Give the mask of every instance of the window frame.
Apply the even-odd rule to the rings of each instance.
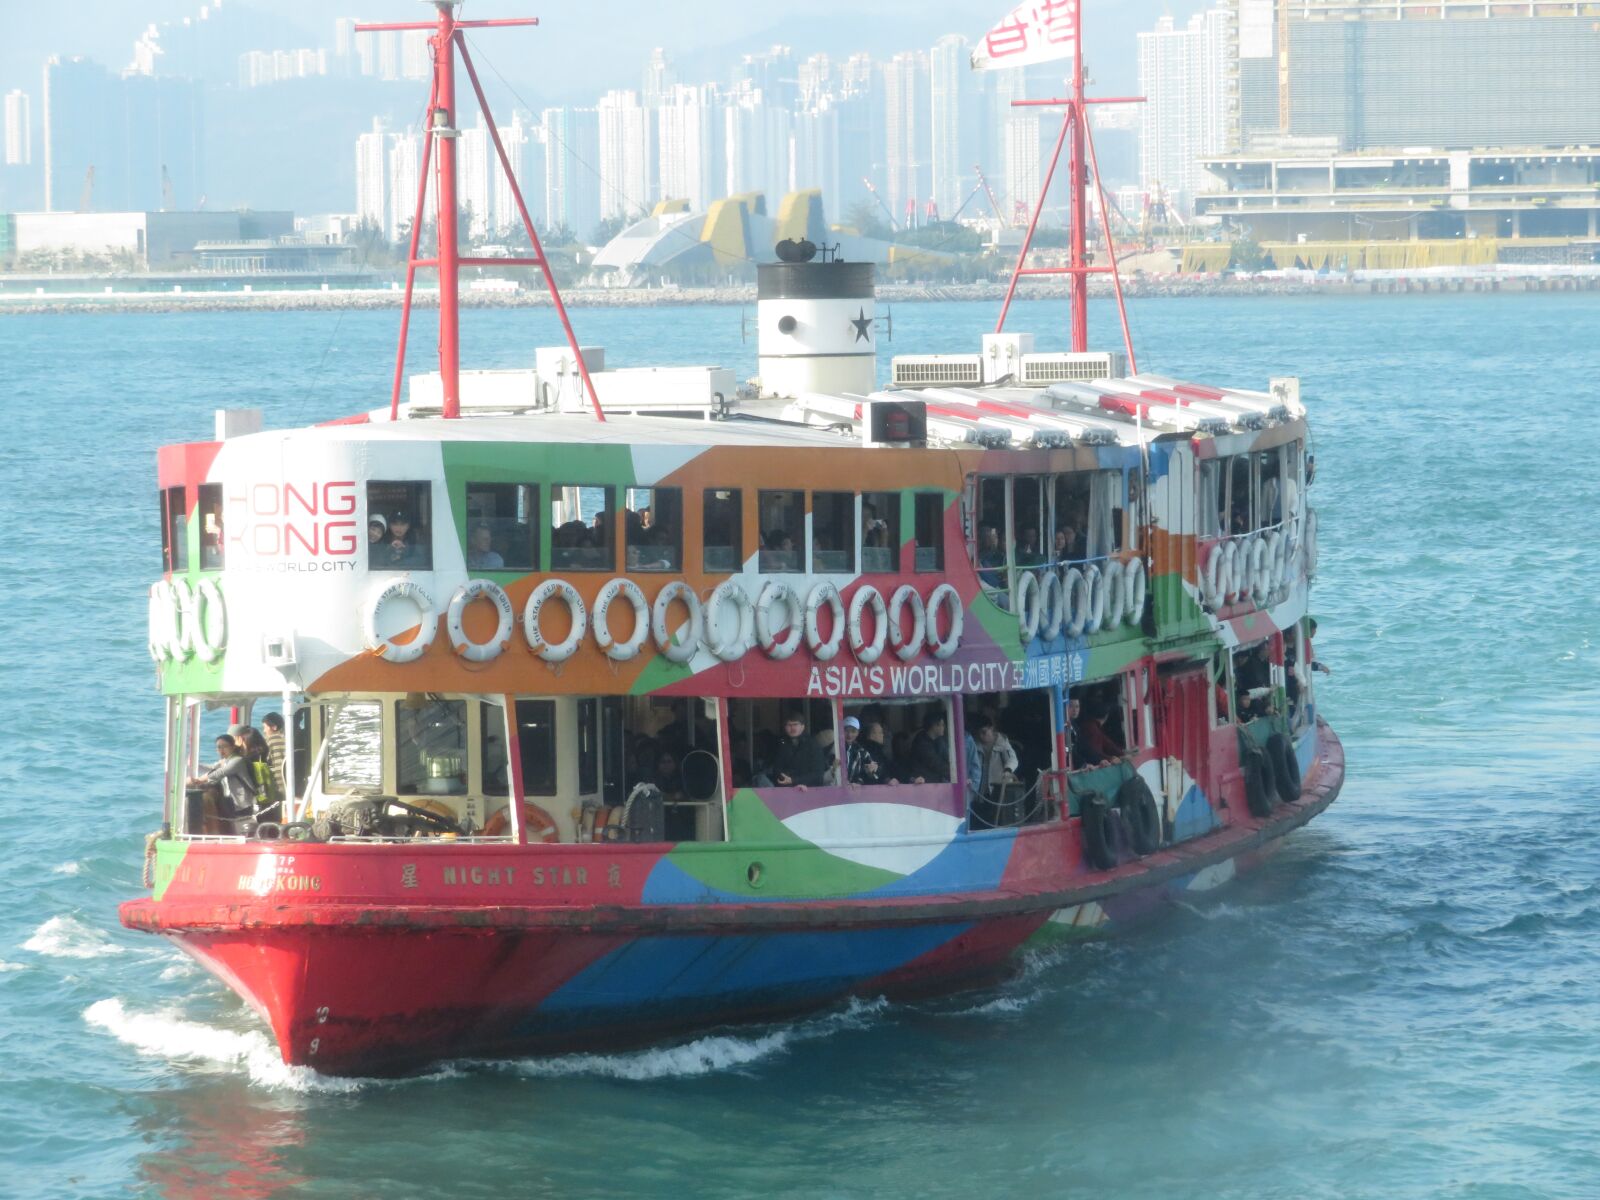
[[[624,519],[623,553],[626,572],[662,572],[682,574],[684,559],[684,488],[674,485],[667,486],[634,484],[624,487],[622,512],[628,512],[627,499],[629,493],[641,491],[650,493],[650,507],[659,523],[662,495],[667,494],[675,499],[676,516],[674,540],[667,544],[672,553],[669,565],[649,565],[637,564],[632,561],[633,541],[633,526]],[[640,542],[638,549],[660,548],[660,544]],[[658,522],[651,526],[652,530],[659,528]]]
[[[405,785],[420,781],[404,778],[406,768],[402,759],[402,721],[406,719],[405,714],[420,710],[396,706],[392,709],[393,735],[388,764],[392,768],[395,794],[401,796],[431,796],[466,797],[471,795],[470,766],[472,754],[472,740],[470,724],[470,705],[464,697],[442,697],[426,699],[425,704],[457,707],[459,711],[461,735],[461,782],[458,790],[436,793],[423,790],[420,786],[409,788]],[[425,781],[426,763],[418,747],[418,759]]]
[[[369,529],[374,515],[373,489],[405,488],[407,499],[395,503],[403,503],[411,518],[410,529],[417,537],[412,550],[420,552],[422,561],[385,565],[371,551],[385,543],[367,544],[368,554],[367,568],[371,571],[393,572],[398,571],[432,571],[435,565],[434,544],[436,532],[434,525],[433,484],[431,480],[381,479],[367,479],[365,491],[366,518],[362,529]],[[385,508],[393,511],[393,503],[377,507],[376,513],[389,520]]]
[[[743,501],[744,489],[740,487],[707,487],[702,490],[702,568],[705,573],[730,575],[740,573],[746,558],[743,552],[744,540],[744,510]],[[732,508],[731,532],[733,540],[732,547],[716,546],[719,550],[727,548],[733,550],[733,560],[731,566],[712,565],[709,552],[713,549],[709,527],[714,502],[718,493],[726,493]]]
[[[795,529],[785,528],[785,532],[795,544],[793,549],[787,552],[770,550],[765,544],[770,531],[764,527],[759,528],[761,547],[758,553],[758,570],[764,574],[804,574],[809,560],[809,540],[806,529],[806,490],[794,488],[758,489],[757,517],[759,527],[762,523],[766,496],[793,496],[798,498],[798,516],[801,526],[797,535]],[[790,553],[794,555],[794,565],[790,567],[777,566],[767,555]]]
[[[164,571],[176,574],[187,572],[189,568],[187,486],[180,484],[161,489],[160,501],[161,505],[163,558]],[[177,496],[178,506],[174,510],[174,492]]]
[[[495,516],[487,517],[473,511],[474,494],[500,489],[528,489],[528,518],[529,557],[525,566],[509,559],[503,553],[501,567],[474,567],[467,563],[467,571],[501,571],[518,574],[537,572],[541,565],[543,511],[540,484],[532,481],[470,479],[465,483],[464,498],[466,517],[463,546],[464,560],[470,560],[472,532],[477,525],[487,523],[495,533],[497,522],[514,527],[518,524],[514,517]]]
[[[550,482],[546,506],[551,528],[550,571],[616,572],[618,554],[616,485],[572,482]],[[604,523],[607,543],[604,548],[606,560],[604,564],[591,566],[557,561],[558,551],[592,549],[596,547],[562,547],[555,544],[556,525],[553,510],[559,495],[569,489],[581,492],[585,490],[600,490],[606,498],[603,512],[607,515]],[[584,527],[592,533],[593,523],[584,523]]]
[[[930,573],[942,574],[945,570],[946,552],[944,528],[947,499],[942,491],[913,491],[912,511],[913,521],[913,573],[923,574]],[[921,510],[925,499],[932,501],[931,525],[933,536],[932,545],[925,547],[920,536],[922,516]],[[919,559],[924,548],[934,550],[936,560],[933,566],[924,567]]]
[[[203,483],[198,485],[196,514],[200,521],[199,556],[199,566],[201,571],[219,571],[225,568],[226,555],[225,548],[224,498],[223,485],[219,483]],[[216,519],[217,537],[214,552],[214,561],[208,561],[206,530],[206,518],[214,514]]]
[[[808,561],[812,575],[854,575],[857,558],[860,519],[859,494],[850,491],[828,490],[812,490],[810,497],[810,529]],[[825,501],[830,510],[830,525],[836,516],[843,529],[843,549],[819,550],[819,501]],[[846,555],[842,566],[826,567],[818,559],[819,553]],[[843,513],[836,511],[842,506]]]

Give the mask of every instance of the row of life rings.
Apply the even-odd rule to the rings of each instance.
[[[576,588],[564,579],[547,579],[533,590],[521,614],[522,632],[531,651],[547,663],[561,663],[573,657],[592,628],[595,645],[615,662],[634,660],[652,637],[659,653],[673,663],[687,663],[703,646],[721,661],[732,662],[757,645],[773,660],[789,659],[804,643],[817,661],[831,661],[847,642],[858,661],[871,665],[888,649],[907,662],[926,649],[938,659],[950,658],[961,645],[965,612],[959,593],[948,583],[939,585],[925,601],[913,585],[902,585],[887,599],[872,585],[858,587],[847,607],[833,582],[816,583],[803,602],[790,584],[770,579],[754,602],[736,578],[723,581],[703,603],[685,581],[667,582],[651,605],[636,582],[618,576],[601,587],[591,614]],[[364,645],[390,663],[408,663],[421,657],[437,635],[437,610],[427,590],[411,580],[394,580],[379,592],[365,613]],[[471,662],[491,662],[509,647],[517,621],[513,604],[503,588],[489,580],[473,579],[455,590],[446,609],[446,632],[455,654]],[[419,612],[417,635],[401,643],[378,632],[385,608],[399,601],[411,604]],[[466,606],[479,599],[490,603],[498,612],[497,628],[489,639],[475,642],[466,632],[463,619]],[[545,638],[540,618],[545,605],[558,601],[567,608],[570,628],[562,641]],[[633,631],[624,641],[612,634],[611,608],[620,602],[633,608]],[[673,624],[672,605],[681,603],[688,620]],[[831,631],[823,635],[821,613],[825,608],[831,616]],[[872,635],[864,633],[868,609],[872,614]]]
[[[148,598],[148,650],[157,663],[182,662],[195,657],[208,664],[219,661],[227,646],[227,613],[220,582],[210,577],[193,586],[184,579],[161,580],[151,586]]]
[[[1289,535],[1288,528],[1265,530],[1217,543],[1201,572],[1201,585],[1206,603],[1213,610],[1249,599],[1257,608],[1265,608],[1273,593],[1293,583],[1303,562],[1308,578],[1315,576],[1317,558],[1316,539],[1316,513],[1307,513],[1304,536],[1297,542]]]
[[[1050,640],[1062,635],[1077,637],[1127,625],[1137,625],[1142,618],[1147,592],[1146,568],[1143,559],[1135,558],[1126,563],[1113,559],[1102,567],[1094,563],[1071,567],[1061,575],[1052,570],[1018,572],[1012,593],[1012,609],[1018,617],[1020,637],[1025,644],[1037,636]]]

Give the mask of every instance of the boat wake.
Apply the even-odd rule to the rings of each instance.
[[[26,950],[50,957],[89,959],[123,953],[125,948],[112,942],[106,933],[85,924],[71,916],[56,916],[45,921],[21,947]]]

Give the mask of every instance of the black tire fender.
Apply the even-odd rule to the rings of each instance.
[[[1128,823],[1133,847],[1137,855],[1147,855],[1159,848],[1162,840],[1162,818],[1155,798],[1147,783],[1136,771],[1118,790],[1116,801]]]
[[[1270,816],[1273,809],[1273,794],[1270,776],[1271,768],[1266,757],[1259,748],[1251,745],[1241,748],[1240,759],[1243,776],[1244,788],[1248,811],[1252,817],[1263,818]]]
[[[1092,868],[1099,870],[1109,870],[1117,865],[1116,857],[1111,845],[1110,816],[1109,807],[1104,797],[1098,793],[1092,792],[1083,797],[1080,806],[1082,840],[1085,859]]]
[[[1300,799],[1302,782],[1298,760],[1293,743],[1289,737],[1282,733],[1274,733],[1266,744],[1266,755],[1271,764],[1278,798],[1284,803],[1294,803]]]

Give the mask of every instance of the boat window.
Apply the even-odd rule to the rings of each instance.
[[[1099,766],[1116,761],[1129,752],[1127,708],[1125,698],[1124,677],[1119,677],[1071,688],[1068,694],[1069,749],[1072,770]]]
[[[432,539],[431,484],[425,481],[369,481],[367,488],[369,549],[369,568],[375,570],[428,570],[432,568],[431,543]]]
[[[1017,566],[1038,566],[1046,562],[1042,540],[1048,527],[1048,491],[1045,480],[1037,477],[1017,477],[1013,484],[1013,546],[1012,561]]]
[[[1199,491],[1197,516],[1199,537],[1218,537],[1225,531],[1225,507],[1223,503],[1223,460],[1209,459],[1199,462],[1198,485]]]
[[[201,524],[200,533],[200,566],[202,570],[221,570],[224,565],[223,510],[222,484],[200,484],[198,513]]]
[[[856,740],[866,742],[864,756],[879,760],[878,772],[868,772],[863,761],[857,761],[851,783],[911,783],[920,778],[924,783],[948,783],[953,777],[948,702],[892,699],[844,704],[845,719],[855,719],[861,728]]]
[[[680,571],[682,564],[682,489],[675,487],[662,488],[627,488],[624,494],[626,533],[626,566],[628,570],[657,571]]]
[[[599,716],[598,701],[592,698],[579,700],[577,704],[578,788],[580,795],[591,795],[599,791]]]
[[[739,571],[743,562],[742,543],[742,492],[737,489],[706,489],[703,498],[703,528],[704,570],[708,572],[731,573]]]
[[[569,485],[551,486],[551,565],[553,570],[613,570],[615,563],[615,511],[614,506],[615,488],[608,486]]]
[[[1270,527],[1278,524],[1282,519],[1282,480],[1281,461],[1283,448],[1279,447],[1259,453],[1256,457],[1257,486],[1256,527]]]
[[[1085,560],[1089,555],[1089,543],[1091,475],[1088,471],[1055,476],[1054,525],[1052,547],[1052,562],[1073,562]]]
[[[383,787],[382,738],[382,709],[379,701],[354,701],[322,706],[323,735],[325,743],[323,791],[330,793],[359,791],[378,792]]]
[[[780,787],[833,785],[839,782],[832,702],[813,698],[732,699],[728,703],[730,742],[734,786]],[[799,726],[791,725],[788,718],[797,715],[801,718]]]
[[[973,549],[975,563],[979,568],[979,582],[987,589],[998,591],[1006,588],[1005,569],[1007,563],[1006,540],[1007,522],[1006,503],[1007,479],[1000,477],[990,477],[979,480],[976,537]]]
[[[534,484],[468,482],[466,490],[467,534],[466,567],[471,571],[498,570],[533,571],[538,569],[538,487]]]
[[[1242,724],[1260,717],[1268,716],[1276,711],[1274,700],[1274,665],[1272,661],[1272,642],[1268,639],[1233,651],[1231,667],[1233,680],[1232,695],[1235,713]]]
[[[164,489],[162,497],[163,569],[172,572],[182,572],[188,570],[187,518],[185,488],[180,486]]]
[[[861,509],[861,568],[864,573],[876,572],[885,573],[897,571],[900,545],[900,494],[896,492],[870,492],[862,494]]]
[[[550,700],[517,700],[515,708],[522,787],[525,796],[555,796],[557,788],[556,727],[555,702]]]
[[[942,493],[917,493],[914,498],[915,548],[915,571],[920,572],[942,572],[944,568],[944,518],[945,502]]]
[[[466,793],[466,702],[458,700],[429,699],[418,696],[403,700],[396,710],[397,790],[403,794],[458,795]]]
[[[814,492],[812,501],[813,572],[818,573],[849,573],[854,571],[855,515],[855,495],[848,492]]]
[[[1241,454],[1228,459],[1228,531],[1235,534],[1248,532],[1255,528],[1251,502],[1251,464],[1249,455]]]
[[[1087,551],[1087,558],[1094,559],[1108,557],[1121,548],[1122,543],[1120,514],[1125,504],[1124,488],[1125,478],[1121,470],[1095,471],[1092,476]]]
[[[758,494],[758,509],[762,542],[758,568],[765,573],[799,573],[804,566],[805,522],[804,494],[801,490],[761,490]]]
[[[479,702],[479,750],[482,790],[485,795],[503,797],[510,795],[510,769],[507,748],[504,710],[497,705]]]

